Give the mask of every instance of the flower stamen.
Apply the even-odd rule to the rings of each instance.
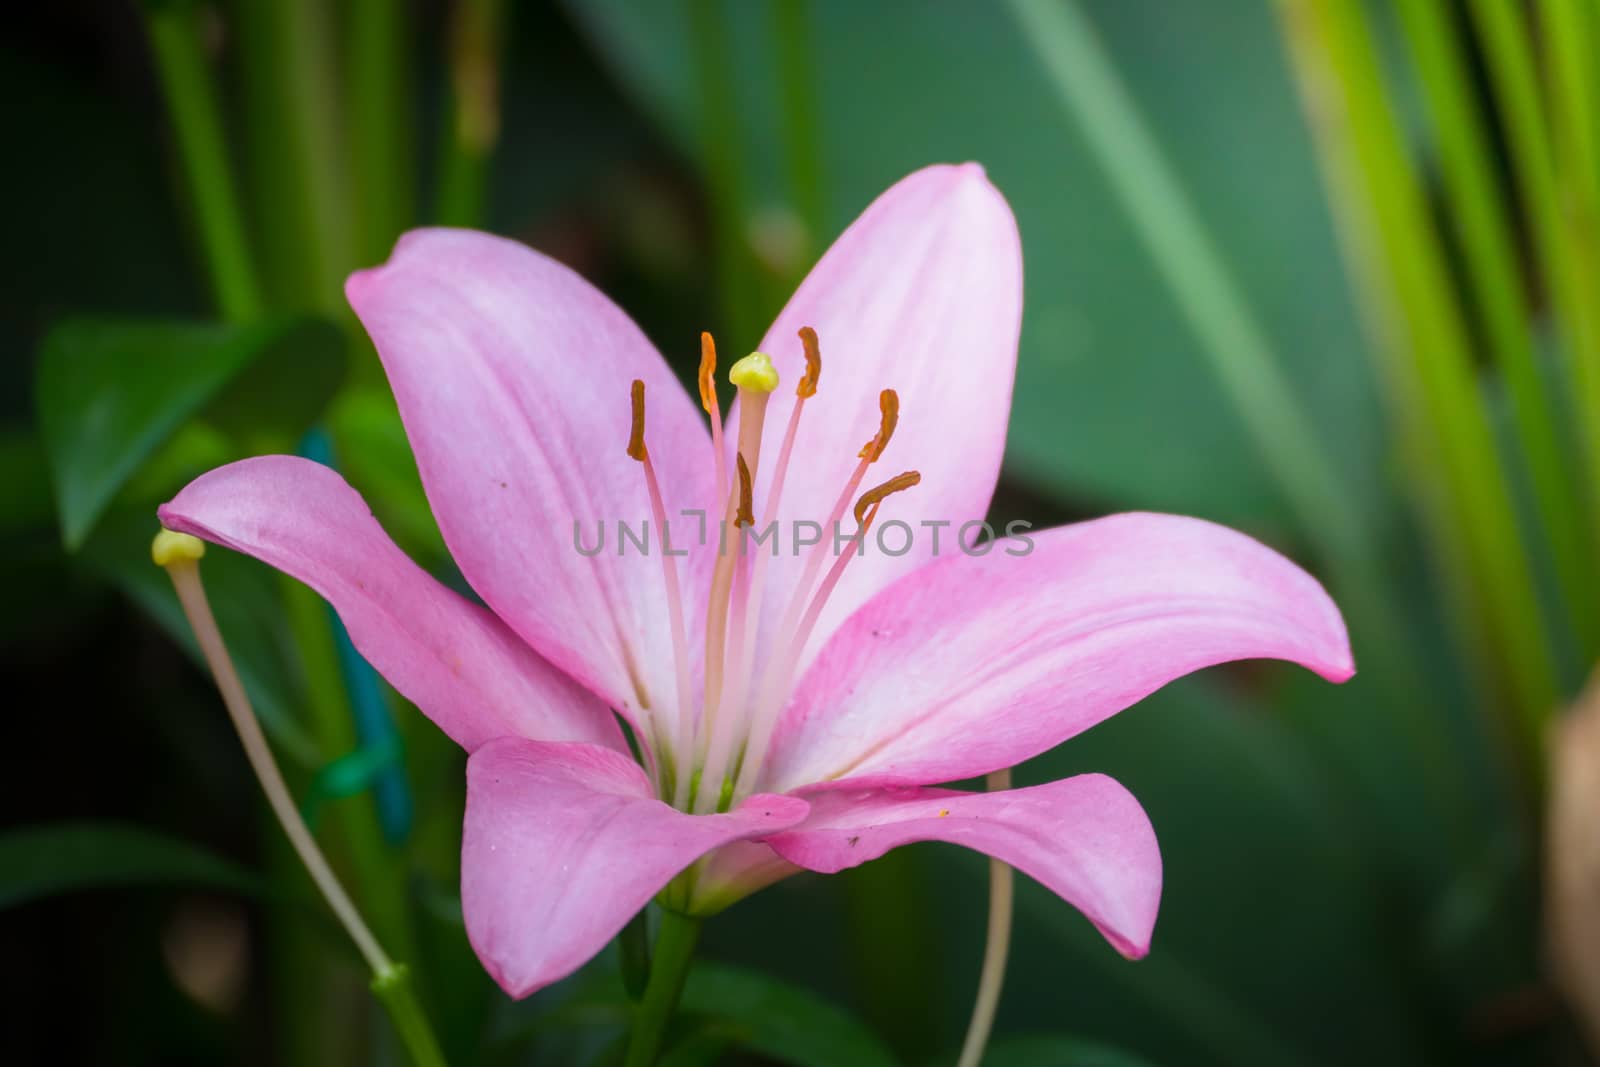
[[[699,393],[703,409],[707,412],[710,421],[716,474],[715,497],[720,499],[727,489],[727,476],[721,414],[715,384],[716,352],[714,340],[709,332],[701,332],[701,358],[698,374]]]
[[[657,477],[645,443],[645,387],[643,381],[635,379],[630,390],[632,413],[628,455],[642,464],[652,511],[652,517],[658,531],[678,690],[676,760],[687,761],[692,745],[692,723],[693,713],[685,616],[674,556],[669,552],[668,528],[664,504]],[[651,730],[656,736],[656,749],[659,753],[657,772],[661,776],[664,796],[669,777],[675,774],[680,782],[687,779],[688,762],[670,766],[659,721],[651,714]]]

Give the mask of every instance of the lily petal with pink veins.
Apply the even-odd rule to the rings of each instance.
[[[462,858],[462,903],[469,940],[488,971],[509,994],[518,998],[573,972],[596,953],[673,878],[713,848],[766,835],[801,823],[810,807],[797,797],[754,795],[726,814],[688,816],[655,799],[648,779],[633,760],[611,750],[591,746],[502,739],[480,748],[470,759]]]
[[[337,610],[359,652],[401,693],[468,751],[502,735],[599,744],[627,750],[614,716],[598,699],[539,657],[492,614],[448,589],[416,565],[388,538],[359,494],[329,467],[294,456],[264,456],[240,461],[201,475],[158,511],[163,525],[245,553],[310,586]]]
[[[407,233],[384,265],[351,275],[345,293],[382,359],[435,517],[461,573],[490,607],[542,655],[635,719],[643,697],[671,720],[676,686],[659,558],[615,552],[617,521],[637,529],[652,513],[639,466],[626,455],[631,415],[627,383],[636,377],[647,384],[647,438],[671,519],[683,508],[707,508],[714,493],[710,437],[703,418],[660,356],[626,315],[572,270],[512,240],[469,231],[437,229]],[[704,588],[711,554],[696,552],[679,561],[686,589]],[[607,524],[606,551],[587,557],[574,547],[574,521],[583,523],[585,545],[593,545],[596,520]],[[699,635],[698,600],[690,597],[688,633]]]
[[[1183,674],[1234,659],[1273,658],[1296,662],[1337,683],[1354,673],[1347,635],[1339,611],[1317,581],[1279,554],[1242,534],[1202,520],[1158,514],[1125,514],[1032,534],[1032,553],[1012,556],[1003,540],[982,557],[946,556],[877,595],[842,627],[814,661],[774,737],[771,763],[757,787],[783,791],[817,783],[918,785],[961,780],[1015,765],[1118,713]]]
[[[835,873],[881,856],[892,848],[918,841],[943,841],[971,848],[1016,867],[1080,910],[1120,952],[1133,959],[1147,954],[1160,900],[1163,868],[1153,828],[1138,801],[1117,781],[1100,774],[1087,774],[1038,786],[986,793],[968,793],[943,789],[842,790],[811,794],[812,812],[803,824],[769,839],[771,849],[794,864],[823,873]]]
[[[766,424],[768,441],[781,441],[805,367],[797,330],[811,325],[820,339],[822,370],[818,391],[806,404],[776,515],[786,544],[796,519],[822,523],[858,461],[856,452],[878,430],[880,390],[893,387],[900,397],[900,420],[892,442],[864,483],[868,487],[904,469],[917,469],[923,478],[915,492],[896,501],[889,518],[903,518],[916,530],[911,551],[896,559],[876,552],[853,561],[820,618],[816,634],[825,636],[873,593],[929,559],[932,541],[918,521],[949,521],[940,541],[948,547],[961,523],[984,518],[996,483],[1006,437],[1022,310],[1022,256],[1017,228],[1007,203],[978,164],[929,166],[910,175],[879,196],[818,261],[774,323],[760,347],[772,357],[785,383],[770,398]],[[804,560],[785,550],[769,565],[773,592],[790,590]],[[775,444],[765,454],[754,484],[758,514],[770,492]],[[769,626],[781,615],[786,597],[768,596],[764,609]],[[728,416],[730,451],[738,405]],[[842,525],[845,536],[855,528],[847,510]]]

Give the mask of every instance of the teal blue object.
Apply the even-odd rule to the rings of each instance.
[[[377,672],[360,656],[340,618],[329,608],[341,672],[355,723],[358,745],[356,751],[329,764],[317,775],[305,804],[308,823],[322,800],[352,795],[372,788],[384,836],[391,844],[399,844],[409,836],[413,821],[413,801],[405,775],[401,742]],[[336,469],[331,440],[325,430],[314,428],[301,440],[300,451],[304,457]]]

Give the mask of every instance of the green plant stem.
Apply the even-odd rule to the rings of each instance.
[[[704,146],[722,327],[731,337],[718,347],[733,351],[751,350],[760,342],[763,309],[758,306],[757,276],[752,264],[746,232],[748,188],[739,139],[736,103],[739,94],[730,74],[732,51],[725,24],[725,12],[719,0],[687,0],[691,47],[699,95],[700,136]]]
[[[445,1067],[445,1059],[426,1017],[415,996],[411,981],[409,967],[401,962],[375,974],[370,985],[371,990],[387,1010],[414,1067]]]
[[[1515,429],[1569,619],[1581,647],[1589,649],[1600,643],[1600,603],[1589,592],[1598,587],[1594,558],[1586,549],[1585,516],[1559,432],[1560,420],[1536,365],[1530,318],[1517,268],[1515,247],[1451,13],[1440,0],[1402,0],[1399,9],[1437,133],[1445,192],[1462,238],[1468,277],[1491,353],[1506,385]]]
[[[1012,928],[1014,904],[1014,873],[1011,867],[998,859],[990,859],[990,907],[986,935],[986,945],[973,1012],[956,1067],[979,1067],[988,1044],[1003,985]],[[986,789],[990,792],[1008,791],[1012,785],[1012,772],[1009,768],[990,773],[986,778]]]
[[[455,8],[451,18],[449,67],[451,94],[447,129],[440,160],[439,189],[435,214],[440,224],[470,227],[484,225],[487,212],[489,163],[500,130],[500,70],[506,14],[503,0],[463,0]]]
[[[182,3],[142,3],[156,69],[160,78],[196,220],[214,299],[226,318],[237,323],[260,318],[264,302],[249,246],[228,153],[216,94],[202,44],[200,20],[204,13],[199,5]]]
[[[1493,706],[1507,711],[1505,727],[1524,778],[1536,788],[1541,778],[1543,731],[1557,704],[1552,652],[1504,473],[1475,376],[1468,337],[1423,193],[1389,101],[1363,5],[1319,0],[1278,0],[1335,199],[1349,235],[1353,269],[1364,276],[1362,290],[1380,324],[1380,365],[1436,553],[1450,564],[1454,583],[1466,592],[1473,655],[1496,666],[1501,692]]]
[[[1470,7],[1484,51],[1496,98],[1511,147],[1510,156],[1524,210],[1531,223],[1533,242],[1561,336],[1574,368],[1600,367],[1600,303],[1592,297],[1600,288],[1593,258],[1584,259],[1580,248],[1595,241],[1592,229],[1586,238],[1581,231],[1581,219],[1570,218],[1564,207],[1531,35],[1520,7],[1495,0],[1473,0]],[[1589,504],[1583,540],[1591,560],[1600,554],[1600,503],[1590,487],[1581,495]],[[1593,643],[1579,648],[1585,663],[1593,662],[1600,651],[1599,635]],[[1580,598],[1595,587],[1589,584],[1574,591]],[[1595,443],[1584,438],[1592,456]],[[1591,422],[1587,434],[1600,433]],[[1575,368],[1574,378],[1584,372]]]
[[[287,310],[319,310],[343,315],[342,284],[355,262],[345,142],[341,134],[341,94],[333,60],[334,46],[330,7],[317,0],[237,0],[238,30],[245,81],[246,127],[251,138],[252,182],[274,303]]]
[[[1574,347],[1571,371],[1575,407],[1585,462],[1585,488],[1596,530],[1600,534],[1600,336],[1594,319],[1596,296],[1600,291],[1600,86],[1595,82],[1600,73],[1600,14],[1590,0],[1550,0],[1539,6],[1548,58],[1557,201],[1575,307],[1586,320],[1574,324],[1582,342]]]
[[[350,111],[349,136],[354,187],[360,194],[353,198],[359,224],[353,247],[360,266],[380,262],[411,218],[413,190],[411,144],[412,114],[408,54],[408,6],[397,0],[351,0],[347,11],[345,81]]]
[[[625,1067],[652,1067],[661,1053],[664,1036],[681,996],[703,921],[668,909],[662,909],[660,926],[652,955],[650,973],[643,999],[637,1009],[625,1059]]]
[[[789,186],[810,246],[815,247],[822,238],[826,224],[823,197],[820,124],[818,117],[818,82],[813,56],[812,12],[808,0],[774,0],[772,12],[781,98],[782,129],[786,162],[789,170]],[[809,253],[799,257],[802,264],[810,261]]]

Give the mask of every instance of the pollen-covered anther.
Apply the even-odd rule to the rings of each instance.
[[[894,389],[885,389],[880,394],[880,427],[878,433],[862,447],[857,457],[874,463],[882,454],[892,437],[898,422],[898,396]]]
[[[815,395],[821,371],[821,363],[820,348],[816,331],[811,327],[807,326],[802,328],[797,332],[803,346],[806,370],[797,388],[797,397],[804,399]]]
[[[701,359],[698,372],[698,386],[703,409],[710,414],[718,407],[715,387],[716,352],[714,340],[709,332],[701,332]]]
[[[735,522],[736,527],[754,526],[752,480],[748,466],[742,453],[736,456],[739,493]]]
[[[770,357],[763,352],[753,352],[739,360],[730,368],[729,379],[739,390],[763,394],[771,394],[779,386],[779,377]]]
[[[644,405],[645,386],[642,380],[634,379],[631,388],[631,430],[626,453],[634,460],[644,462],[648,458],[644,440],[645,410]]]
[[[919,484],[921,480],[921,473],[913,470],[902,473],[863,493],[855,505],[854,516],[859,525],[870,525],[880,505],[888,496]]]

